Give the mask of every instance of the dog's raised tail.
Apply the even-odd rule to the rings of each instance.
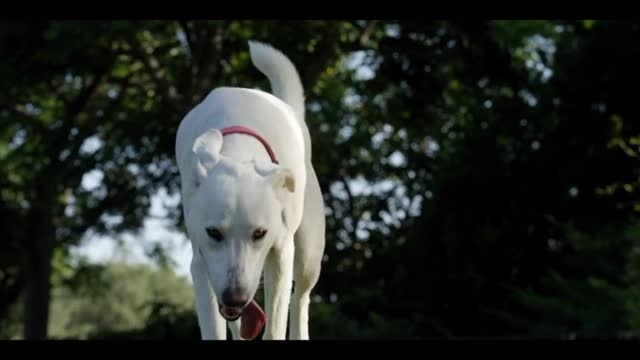
[[[298,72],[292,62],[282,53],[269,45],[255,41],[249,41],[249,45],[251,57],[253,64],[258,69],[269,79],[272,89],[274,95],[279,98],[292,107],[296,116],[300,122],[304,123],[305,119],[304,115],[305,111],[304,96],[304,92]]]
[[[310,161],[312,152],[311,145],[310,134],[305,122],[305,105],[304,90],[298,73],[294,65],[286,55],[269,45],[255,41],[249,41],[249,45],[251,57],[254,66],[264,74],[269,80],[271,84],[273,94],[287,104],[292,108],[296,117],[300,124],[303,135],[305,146],[305,157]]]

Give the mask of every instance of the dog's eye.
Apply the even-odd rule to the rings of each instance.
[[[223,236],[219,230],[213,227],[208,227],[210,228],[206,228],[206,233],[207,231],[208,236],[217,242],[219,242],[223,240]]]
[[[262,239],[266,234],[268,230],[260,228],[254,231],[252,235],[252,238],[254,241]]]

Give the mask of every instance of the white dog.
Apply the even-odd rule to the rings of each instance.
[[[203,339],[226,339],[227,323],[234,339],[242,339],[241,322],[248,321],[248,313],[264,270],[266,325],[263,339],[286,339],[288,311],[290,339],[308,339],[308,313],[311,291],[319,277],[325,242],[325,223],[323,198],[311,161],[311,144],[309,131],[305,123],[304,97],[302,85],[295,67],[285,55],[265,44],[248,42],[253,63],[270,81],[274,95],[254,89],[222,87],[215,89],[183,119],[178,129],[176,143],[176,158],[181,177],[183,213],[193,252],[191,267],[199,325]]]

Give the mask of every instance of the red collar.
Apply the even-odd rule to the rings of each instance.
[[[270,157],[272,162],[276,164],[280,164],[277,160],[274,152],[267,141],[260,135],[252,129],[242,126],[232,126],[221,129],[222,136],[233,134],[244,134],[252,136],[261,142],[267,151]]]

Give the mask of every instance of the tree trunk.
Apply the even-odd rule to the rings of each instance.
[[[50,212],[44,206],[34,210],[31,224],[31,228],[25,241],[25,270],[24,324],[24,340],[37,340],[46,339],[49,314],[51,283],[52,262],[55,239],[55,232]]]

